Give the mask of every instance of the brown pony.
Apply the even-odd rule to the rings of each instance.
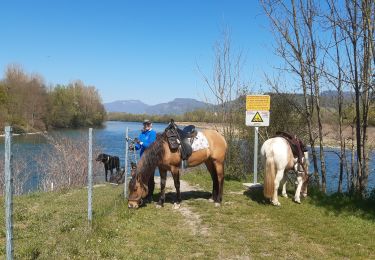
[[[145,151],[137,165],[136,169],[133,173],[132,179],[129,183],[129,187],[128,208],[138,208],[142,203],[142,199],[146,197],[149,192],[148,187],[149,180],[153,175],[157,166],[159,170],[161,179],[161,191],[159,200],[157,206],[163,206],[165,199],[165,191],[167,171],[171,172],[173,177],[176,190],[176,196],[175,207],[179,207],[181,202],[180,185],[180,178],[179,171],[181,163],[181,157],[179,149],[171,150],[168,144],[166,132],[157,135],[156,141]],[[223,136],[214,130],[204,130],[202,133],[207,139],[209,146],[208,148],[199,150],[192,153],[188,160],[188,166],[191,167],[204,163],[211,175],[213,183],[212,194],[212,199],[215,203],[215,206],[219,206],[222,200],[224,176],[224,163],[227,146],[226,142]]]

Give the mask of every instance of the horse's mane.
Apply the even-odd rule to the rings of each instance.
[[[137,166],[137,175],[139,179],[142,183],[147,184],[147,183],[149,179],[154,173],[155,169],[164,156],[165,152],[165,150],[163,144],[165,140],[166,136],[165,133],[158,133],[155,142],[151,144],[151,146],[145,150]]]

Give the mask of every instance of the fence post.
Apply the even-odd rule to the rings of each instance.
[[[6,219],[6,259],[9,260],[13,259],[13,250],[14,252],[13,243],[13,187],[12,156],[11,149],[12,129],[10,126],[6,126],[5,129],[5,201],[6,211],[5,215]]]
[[[89,140],[88,159],[88,218],[89,224],[91,227],[92,219],[92,192],[93,186],[92,167],[92,128],[89,128]]]
[[[126,130],[125,139],[125,170],[124,189],[124,197],[126,200],[127,196],[127,184],[128,168],[128,137],[129,139],[128,133],[129,129],[127,126]]]

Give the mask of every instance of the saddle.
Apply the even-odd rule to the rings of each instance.
[[[175,124],[173,119],[171,119],[171,121],[165,130],[169,146],[172,151],[175,150],[180,149],[180,151],[182,162],[182,168],[188,167],[187,166],[187,160],[190,156],[192,153],[191,140],[194,140],[194,136],[195,138],[197,134],[197,132],[194,125],[189,125],[181,129]]]
[[[288,133],[280,131],[276,132],[276,137],[281,137],[288,141],[289,144],[291,148],[294,158],[297,158],[297,162],[302,165],[302,158],[304,158],[304,152],[306,152],[308,151],[306,147],[301,140],[294,135],[294,136]]]

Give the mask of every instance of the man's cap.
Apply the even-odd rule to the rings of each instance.
[[[145,119],[143,122],[143,124],[151,124],[152,123],[149,119]]]

